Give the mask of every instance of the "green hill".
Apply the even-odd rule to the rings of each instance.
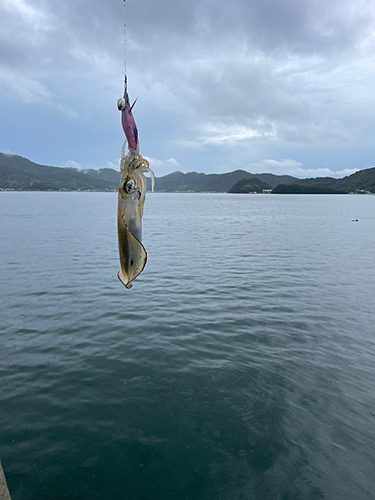
[[[273,190],[273,193],[291,193],[292,186],[294,186],[294,193],[307,193],[307,189],[311,189],[315,192],[326,193],[343,193],[358,192],[358,191],[375,193],[375,167],[371,168],[365,169],[340,179],[328,177],[309,178],[296,180],[289,188],[279,186]]]
[[[97,170],[93,169],[85,169],[79,170],[79,171],[92,177],[96,179],[99,179],[108,181],[113,184],[117,188],[119,184],[120,180],[120,171],[116,171],[112,169],[106,168],[102,168]]]
[[[249,178],[247,179],[243,179],[237,182],[229,191],[229,193],[254,193],[252,192],[261,193],[265,189],[271,189],[270,185],[262,181],[257,178]]]
[[[232,172],[221,174],[207,174],[194,172],[186,173],[176,172],[156,179],[155,188],[157,191],[176,192],[174,191],[183,192],[191,191],[198,192],[227,192],[239,181],[243,179],[256,179],[268,184],[267,188],[274,187],[280,183],[290,184],[298,179],[289,175],[281,176],[270,174],[253,174],[240,169]]]
[[[7,155],[0,152],[0,188],[5,189],[42,191],[49,190],[65,190],[72,191],[79,190],[102,191],[111,191],[118,188],[118,180],[115,182],[102,177],[98,174],[95,176],[70,168],[64,168],[39,165],[25,158],[15,155]],[[119,179],[119,172],[117,174]]]
[[[337,187],[346,191],[347,192],[356,192],[357,190],[364,191],[368,191],[375,194],[375,167],[361,170],[349,176],[337,180]]]

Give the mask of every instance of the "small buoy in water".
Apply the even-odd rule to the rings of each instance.
[[[358,222],[358,219],[352,219],[352,221],[354,221]]]

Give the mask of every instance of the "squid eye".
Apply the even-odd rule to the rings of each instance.
[[[118,110],[121,111],[125,109],[125,104],[126,106],[125,100],[124,98],[120,98],[117,103]]]
[[[124,188],[127,193],[130,194],[134,192],[135,192],[136,188],[136,183],[134,179],[131,179],[126,182],[125,183]]]

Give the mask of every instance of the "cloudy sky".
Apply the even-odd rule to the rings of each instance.
[[[176,170],[222,173],[240,168],[253,172],[287,173],[299,177],[333,176],[340,177],[375,165],[375,5],[372,0],[126,0],[125,10],[127,39],[126,60],[130,100],[139,97],[133,112],[139,129],[141,154],[150,159],[156,175],[161,176]],[[0,0],[0,151],[20,155],[42,164],[88,168],[119,167],[120,150],[124,137],[116,104],[123,91],[124,54],[123,33],[124,12],[122,0]]]

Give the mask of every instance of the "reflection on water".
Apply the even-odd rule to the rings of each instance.
[[[374,196],[282,196],[149,194],[145,206],[144,243],[148,251],[148,265],[129,292],[117,281],[116,193],[0,193],[0,260],[1,320],[0,452],[13,500],[74,499],[273,499],[372,498],[374,451],[374,352],[373,323],[375,221]]]

